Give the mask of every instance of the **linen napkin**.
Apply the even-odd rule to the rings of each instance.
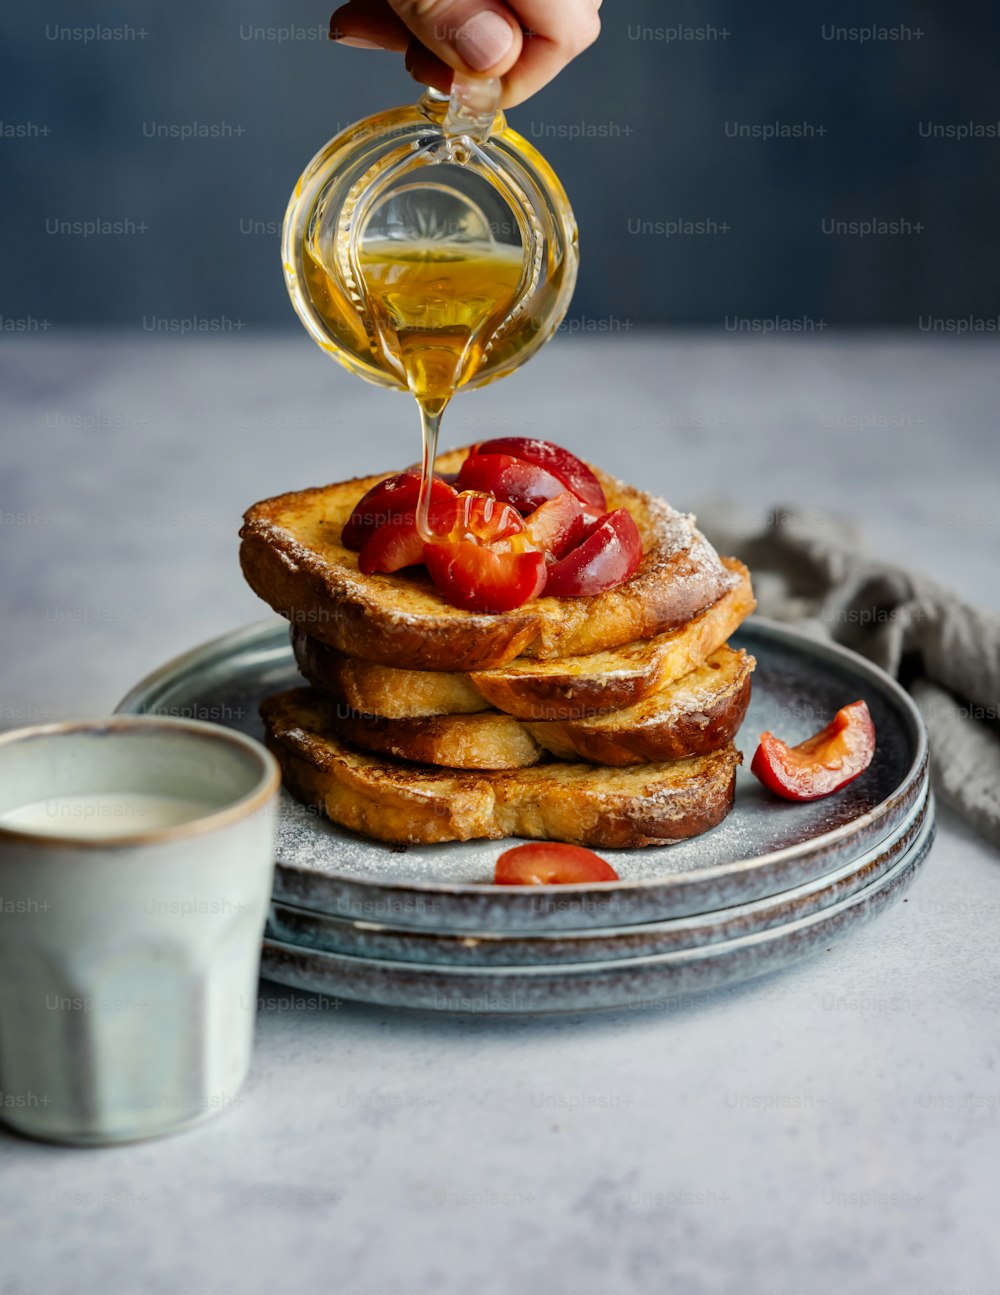
[[[720,552],[738,556],[751,570],[760,615],[792,623],[817,637],[831,639],[860,653],[901,681],[919,706],[929,733],[933,782],[938,793],[986,839],[1000,845],[1000,615],[970,606],[941,585],[915,572],[881,561],[866,550],[857,522],[824,511],[789,507],[772,510],[762,531],[728,502],[707,502],[698,513],[698,525]]]

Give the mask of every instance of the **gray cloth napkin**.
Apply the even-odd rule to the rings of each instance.
[[[791,621],[808,633],[833,640],[855,650],[903,682],[919,706],[929,731],[934,788],[983,836],[1000,847],[1000,615],[969,606],[940,585],[916,573],[878,560],[865,550],[857,522],[817,510],[774,509],[763,532],[726,501],[708,502],[698,513],[698,524],[720,552],[736,555],[750,567],[760,614],[782,621]]]

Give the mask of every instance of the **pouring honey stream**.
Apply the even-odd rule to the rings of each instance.
[[[417,526],[425,541],[433,540],[428,511],[441,417],[451,398],[480,368],[489,345],[514,306],[522,273],[521,252],[468,252],[459,245],[417,245],[400,248],[371,246],[360,257],[366,297],[387,361],[402,369],[407,385],[419,406],[422,436],[422,478],[417,510]]]
[[[390,110],[359,123],[325,146],[302,175],[289,204],[283,234],[283,259],[290,295],[303,323],[321,346],[352,371],[378,384],[409,391],[418,403],[422,431],[421,482],[416,524],[424,540],[434,540],[428,507],[442,415],[457,390],[481,386],[516,369],[554,333],[570,302],[578,264],[576,223],[557,176],[533,146],[508,128],[499,107],[499,81],[456,77],[449,98],[429,89],[418,105]]]

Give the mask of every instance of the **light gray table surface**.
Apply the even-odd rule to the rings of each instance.
[[[622,1295],[650,1291],[759,1295],[1000,1294],[998,1009],[1000,858],[943,811],[938,842],[906,901],[820,957],[755,983],[667,1008],[550,1020],[455,1019],[332,1002],[262,983],[254,1071],[240,1101],[227,1115],[181,1137],[122,1149],[72,1152],[0,1134],[0,1295],[231,1295],[316,1290],[338,1295]],[[405,398],[349,378],[300,335],[169,338],[50,334],[0,344],[2,384],[0,727],[108,711],[139,677],[183,649],[268,613],[240,581],[236,534],[242,508],[265,495],[408,463],[418,456],[414,412]],[[996,345],[872,336],[773,342],[635,332],[596,339],[559,339],[518,376],[458,400],[446,416],[446,445],[508,432],[553,438],[684,507],[724,494],[752,509],[817,502],[863,518],[874,545],[991,607],[1000,603]]]

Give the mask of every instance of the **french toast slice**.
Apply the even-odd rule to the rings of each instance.
[[[314,638],[358,658],[403,668],[452,672],[494,668],[523,655],[542,660],[607,650],[681,626],[719,598],[737,582],[689,516],[675,511],[668,504],[594,469],[607,495],[609,509],[628,506],[642,537],[644,553],[639,569],[625,583],[590,597],[566,598],[540,597],[512,611],[490,614],[473,613],[450,605],[428,579],[414,574],[364,575],[359,572],[357,554],[340,544],[341,531],[356,502],[386,474],[281,495],[258,503],[245,512],[239,560],[248,583],[271,607]],[[436,467],[442,472],[457,471],[469,451],[463,448],[441,456]]]
[[[705,663],[675,682],[628,707],[589,718],[523,722],[529,734],[552,755],[565,760],[581,759],[608,766],[675,760],[709,753],[733,741],[749,706],[754,658],[744,651],[725,647],[712,654]]]
[[[755,608],[749,572],[739,561],[725,557],[722,563],[736,582],[716,601],[683,626],[654,637],[604,652],[547,661],[519,658],[499,668],[469,673],[406,670],[350,657],[317,640],[303,628],[292,628],[292,645],[299,668],[310,684],[329,692],[355,712],[395,719],[474,713],[493,707],[523,720],[571,720],[631,706],[702,665],[729,637]]]
[[[632,706],[591,718],[572,720],[523,721],[497,711],[404,719],[389,719],[350,712],[338,705],[329,712],[332,732],[355,748],[411,761],[458,769],[497,770],[531,767],[550,754],[565,760],[617,766],[680,759],[716,750],[733,740],[747,710],[754,659],[746,653],[725,647],[711,656],[705,665]]]
[[[268,745],[280,763],[286,788],[304,804],[317,808],[342,827],[386,842],[425,843],[518,837],[564,841],[600,848],[636,847],[664,844],[699,834],[720,823],[733,804],[736,768],[743,758],[731,744],[711,754],[683,760],[613,769],[580,763],[544,763],[531,768],[491,773],[445,770],[356,752],[332,734],[330,719],[336,705],[314,689],[297,689],[267,698],[260,706]]]
[[[470,715],[454,714],[414,719],[394,720],[376,716],[346,713],[335,707],[329,721],[331,731],[354,748],[373,754],[389,755],[410,762],[460,770],[488,771],[526,768],[539,763],[545,756],[545,749],[521,721],[493,709]]]
[[[393,719],[406,719],[448,715],[470,714],[490,709],[491,704],[468,673],[403,669],[351,657],[312,637],[305,629],[292,625],[291,643],[298,668],[308,682],[332,695],[353,711]]]
[[[608,651],[547,661],[518,659],[488,671],[476,671],[471,677],[476,687],[495,708],[527,720],[578,719],[631,706],[702,665],[730,636],[756,608],[749,570],[733,558],[722,559],[732,583],[722,596],[685,624],[648,639],[631,642]]]

